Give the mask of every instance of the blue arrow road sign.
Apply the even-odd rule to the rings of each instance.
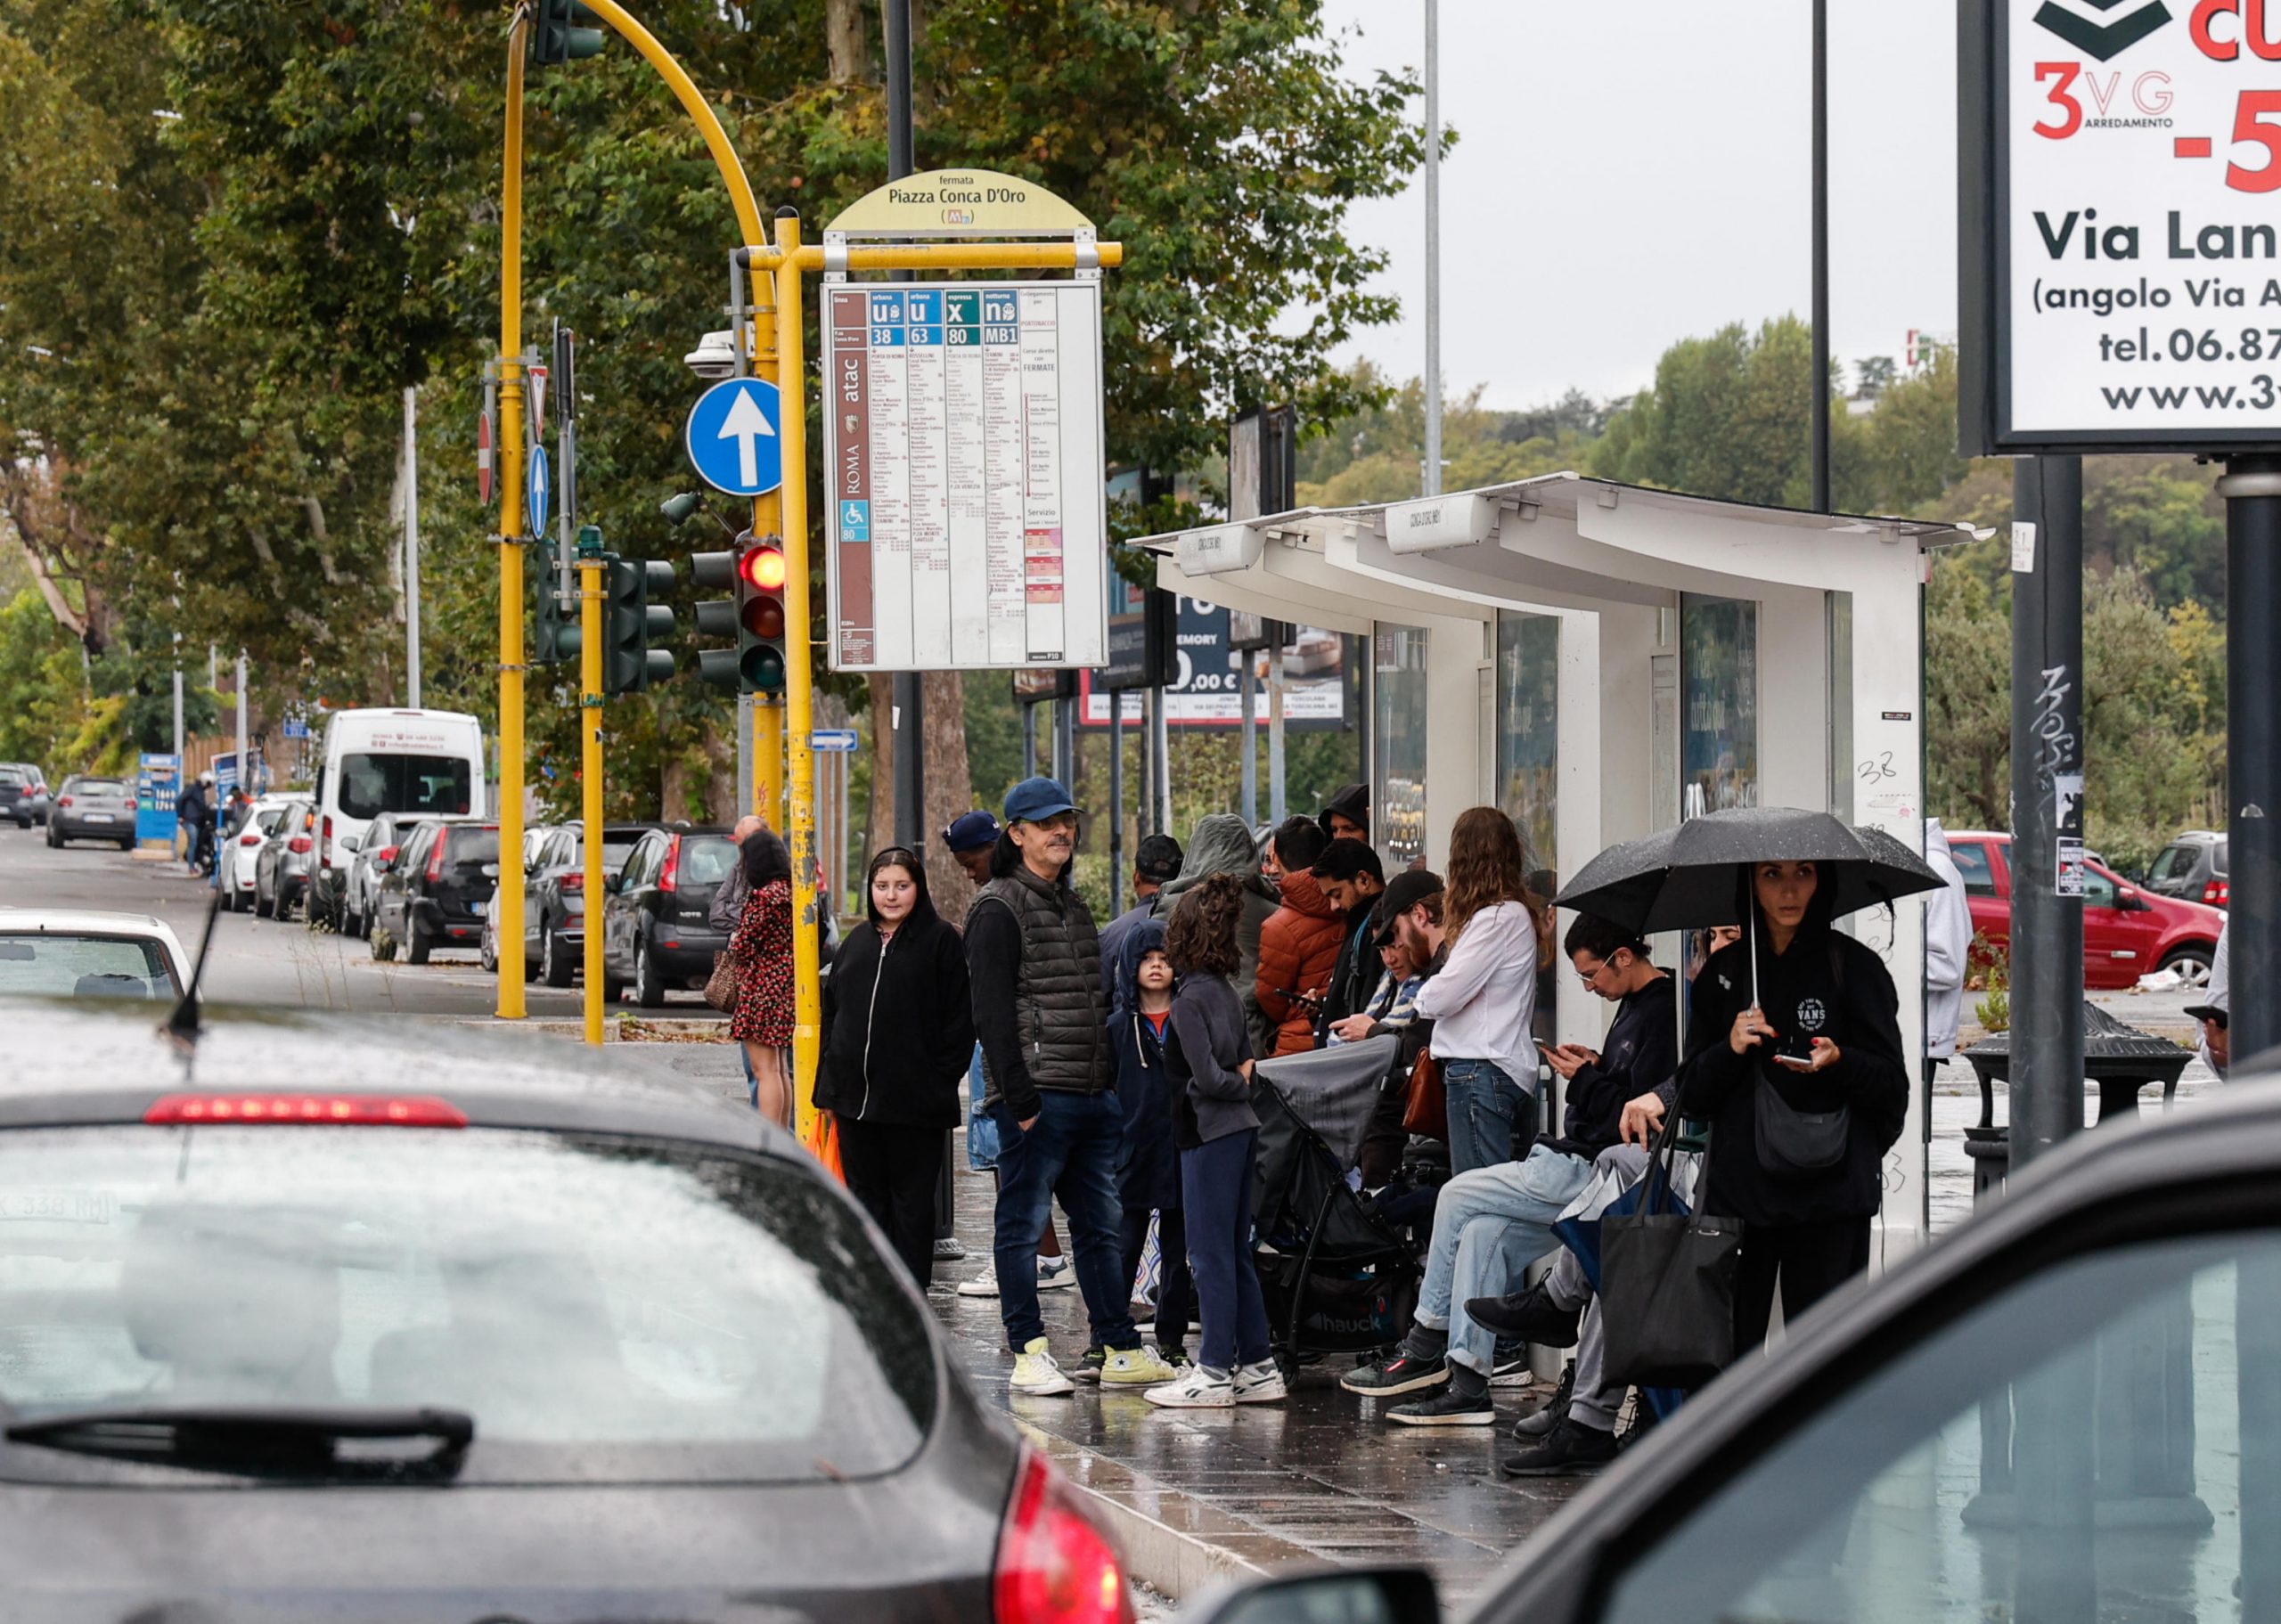
[[[813,730],[811,735],[811,749],[819,752],[852,752],[857,747],[858,737],[855,730]]]
[[[544,536],[546,531],[552,487],[548,458],[544,446],[533,446],[527,469],[526,530],[533,536]]]
[[[775,385],[756,378],[725,379],[706,391],[691,410],[685,431],[685,444],[693,469],[707,484],[726,494],[755,497],[778,488],[781,481],[779,392]]]

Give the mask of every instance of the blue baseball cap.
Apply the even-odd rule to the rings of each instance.
[[[1077,811],[1067,789],[1059,781],[1042,776],[1026,779],[1014,786],[1005,797],[1003,813],[1006,824],[1037,820],[1059,813]]]
[[[961,815],[951,822],[943,832],[943,838],[949,851],[956,854],[992,846],[997,840],[999,830],[996,821],[986,810],[975,810]]]

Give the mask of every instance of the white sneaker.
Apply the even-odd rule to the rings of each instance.
[[[958,1295],[972,1298],[994,1298],[999,1294],[993,1263],[971,1278],[958,1285],[955,1289]]]
[[[1057,1258],[1040,1256],[1037,1261],[1036,1288],[1040,1291],[1072,1288],[1076,1283],[1073,1264],[1065,1254]]]
[[[1234,1402],[1239,1404],[1283,1401],[1288,1395],[1286,1379],[1279,1367],[1271,1359],[1239,1367],[1232,1375]]]
[[[1108,1350],[1099,1377],[1104,1386],[1149,1386],[1173,1381],[1177,1375],[1174,1368],[1146,1347],[1129,1350]]]
[[[1076,1384],[1060,1369],[1051,1352],[1048,1340],[1042,1336],[1031,1341],[1017,1357],[1010,1384],[1012,1391],[1040,1396],[1059,1396],[1075,1393]]]
[[[1149,1388],[1143,1396],[1149,1402],[1164,1408],[1232,1408],[1238,1401],[1236,1386],[1229,1375],[1195,1365],[1176,1381]]]

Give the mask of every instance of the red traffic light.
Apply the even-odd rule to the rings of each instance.
[[[781,591],[787,580],[788,566],[783,552],[775,547],[756,547],[744,554],[738,563],[739,572],[748,584],[755,590],[772,592]]]

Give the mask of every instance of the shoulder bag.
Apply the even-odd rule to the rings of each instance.
[[[1649,1387],[1697,1387],[1731,1363],[1734,1356],[1734,1288],[1744,1226],[1739,1219],[1689,1213],[1671,1189],[1671,1163],[1681,1113],[1671,1109],[1655,1143],[1637,1212],[1606,1216],[1599,1229],[1606,1381]]]
[[[1405,1133],[1447,1142],[1449,1136],[1446,1097],[1441,1065],[1427,1048],[1421,1048],[1409,1075],[1402,1123]]]
[[[736,956],[732,951],[725,949],[716,954],[715,963],[703,992],[706,1002],[714,1008],[733,1015],[737,1008],[741,991],[742,973]]]

